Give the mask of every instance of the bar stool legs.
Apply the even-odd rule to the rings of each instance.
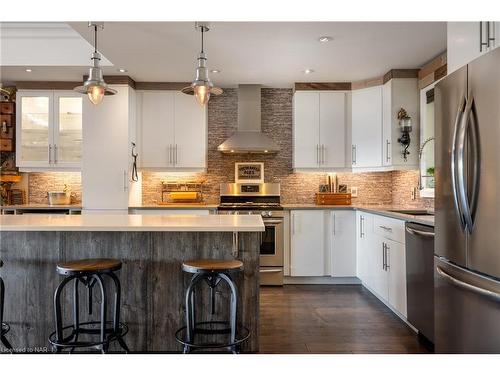
[[[204,349],[227,348],[231,352],[235,354],[240,353],[240,344],[249,338],[249,332],[247,328],[241,327],[243,334],[241,338],[237,338],[237,308],[238,294],[236,285],[228,272],[220,271],[205,271],[194,274],[186,290],[185,298],[186,318],[186,325],[176,332],[176,338],[183,346],[183,353],[187,354],[194,350]],[[229,321],[218,321],[212,320],[204,322],[196,322],[196,316],[195,293],[196,288],[202,281],[206,282],[210,289],[210,311],[211,315],[215,315],[215,290],[222,280],[228,285],[230,292],[230,306]],[[198,334],[203,335],[212,335],[229,334],[229,340],[225,342],[213,343],[196,342],[196,338]],[[185,339],[181,338],[181,333],[185,331]]]
[[[56,330],[50,335],[49,340],[53,347],[55,352],[60,352],[64,349],[70,349],[71,354],[77,348],[94,347],[99,349],[103,353],[107,353],[111,342],[116,340],[125,352],[129,353],[129,349],[122,337],[128,332],[128,327],[124,324],[120,322],[120,312],[121,286],[118,277],[112,272],[90,272],[85,273],[80,273],[66,277],[59,285],[56,290],[54,296],[54,308],[55,314]],[[94,286],[99,286],[101,299],[100,306],[100,321],[80,322],[79,310],[80,306],[79,301],[79,284],[86,286],[88,293],[88,314],[92,315],[92,293]],[[61,307],[61,294],[66,285],[74,280],[73,287],[73,324],[68,326],[63,327]],[[114,314],[112,324],[112,328],[107,328],[108,323],[106,315],[108,300],[105,286],[103,276],[106,276],[113,280],[114,286]],[[80,334],[99,335],[99,341],[80,341]],[[63,334],[71,329],[70,334],[66,336]],[[98,325],[98,328],[91,327]]]
[[[8,350],[12,352],[13,351],[13,347],[12,346],[5,336],[10,329],[9,325],[3,322],[4,303],[5,293],[5,286],[2,278],[0,276],[0,340],[4,347]]]

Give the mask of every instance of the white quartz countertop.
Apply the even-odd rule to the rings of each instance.
[[[133,231],[154,231],[189,232],[251,232],[264,231],[265,227],[260,215],[148,215],[106,214],[60,215],[40,214],[38,215],[0,215],[0,231]]]

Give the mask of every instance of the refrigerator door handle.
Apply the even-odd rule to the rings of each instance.
[[[462,210],[461,202],[459,198],[458,186],[457,175],[458,174],[457,167],[457,141],[459,130],[459,125],[463,121],[461,121],[466,101],[465,97],[462,97],[458,108],[456,117],[454,125],[454,129],[452,145],[451,158],[451,169],[452,189],[454,201],[454,205],[461,224],[462,229],[465,230],[466,228],[466,224],[464,216]]]
[[[469,128],[470,121],[470,116],[472,112],[472,107],[474,102],[474,98],[471,94],[467,101],[466,106],[457,138],[458,147],[457,152],[457,172],[458,176],[457,179],[458,183],[459,199],[465,222],[467,231],[471,234],[473,227],[473,222],[470,204],[468,198],[468,188],[466,185],[466,181],[467,175],[465,163],[465,157],[467,137],[467,131]]]
[[[472,167],[472,176],[471,197],[468,203],[469,211],[469,233],[472,233],[475,220],[475,215],[477,207],[480,179],[480,166],[481,162],[480,157],[480,149],[475,102],[472,94],[470,100],[466,108],[464,118],[467,123],[465,133],[470,135],[471,143],[471,148],[470,156],[473,162]]]
[[[500,302],[500,294],[494,291],[483,288],[466,282],[458,279],[444,271],[440,266],[436,266],[437,273],[449,282],[454,285],[461,288],[474,293],[482,295],[486,297],[492,298]]]

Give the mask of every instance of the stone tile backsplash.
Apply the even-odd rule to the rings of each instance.
[[[262,88],[262,131],[274,140],[280,148],[280,153],[267,155],[249,154],[228,155],[217,152],[217,146],[233,134],[237,127],[237,89],[226,89],[222,95],[211,97],[208,108],[208,156],[207,171],[198,173],[142,172],[142,205],[152,205],[161,201],[161,180],[197,181],[205,180],[205,201],[209,203],[219,203],[219,183],[234,182],[234,163],[239,162],[265,162],[265,182],[281,182],[283,203],[314,203],[314,193],[318,191],[319,185],[325,183],[326,173],[293,173],[292,166],[292,103],[293,93],[292,89]],[[391,172],[355,173],[337,173],[339,183],[358,188],[358,197],[353,199],[354,204],[393,205],[424,208],[433,208],[434,199],[412,199],[411,194],[412,188],[418,186],[418,171],[396,171]],[[66,182],[74,194],[73,203],[81,203],[81,173],[29,173],[29,203],[46,203],[48,190],[62,190]]]
[[[28,203],[33,204],[48,204],[47,191],[63,191],[65,183],[67,184],[71,192],[72,197],[70,202],[73,204],[81,204],[81,172],[33,172],[27,174],[28,178]]]

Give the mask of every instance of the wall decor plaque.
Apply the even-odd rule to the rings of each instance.
[[[264,183],[264,163],[254,162],[248,163],[235,163],[235,183]]]

